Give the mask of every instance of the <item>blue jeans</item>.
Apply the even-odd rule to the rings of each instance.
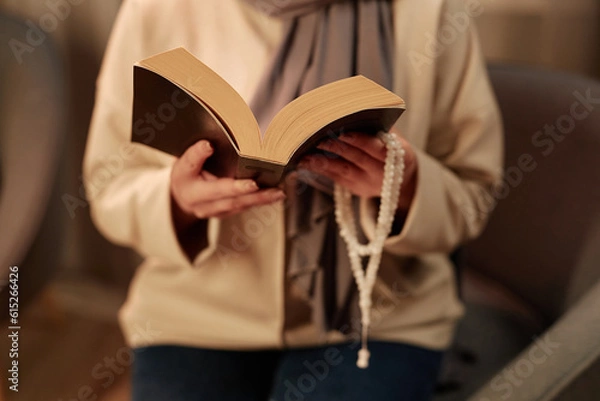
[[[356,367],[357,344],[343,344],[312,348],[295,349],[280,351],[227,351],[192,348],[177,346],[153,346],[134,349],[133,382],[133,401],[360,401],[423,401],[430,400],[441,363],[442,353],[403,344],[373,341],[368,344],[371,352],[370,367],[364,370]]]

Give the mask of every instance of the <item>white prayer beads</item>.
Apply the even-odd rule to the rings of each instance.
[[[362,368],[368,368],[370,353],[367,346],[367,340],[370,323],[372,300],[372,292],[376,279],[385,240],[390,234],[400,194],[404,173],[404,158],[405,152],[395,134],[381,132],[377,135],[386,145],[387,151],[381,195],[381,200],[374,237],[368,244],[362,244],[358,242],[356,224],[352,207],[352,195],[348,190],[336,184],[334,188],[335,212],[336,220],[340,229],[340,234],[345,241],[347,245],[352,271],[358,288],[359,296],[359,305],[361,313],[362,335],[362,347],[358,354],[357,367]],[[369,257],[366,271],[362,269],[361,257]]]

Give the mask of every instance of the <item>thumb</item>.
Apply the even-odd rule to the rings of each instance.
[[[197,175],[201,172],[205,162],[214,152],[212,145],[207,140],[200,140],[186,150],[181,157],[182,171],[185,175]]]

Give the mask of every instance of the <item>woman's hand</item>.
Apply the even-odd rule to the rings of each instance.
[[[318,148],[334,154],[340,157],[330,157],[322,155],[309,155],[302,160],[299,167],[325,176],[345,187],[357,196],[368,198],[375,198],[380,196],[383,179],[385,160],[387,151],[384,143],[377,137],[360,133],[344,133],[337,139],[329,139],[319,144]],[[416,181],[417,163],[415,154],[408,142],[399,135],[397,136],[405,151],[405,165],[404,178],[398,203],[398,211],[407,211],[414,196]]]
[[[224,217],[239,213],[254,206],[269,204],[284,199],[285,195],[280,189],[265,189],[261,190],[253,180],[244,179],[218,178],[212,174],[202,169],[206,160],[213,154],[214,150],[208,141],[202,140],[192,146],[175,162],[171,174],[171,182],[170,186],[173,203],[173,216],[176,228],[180,230],[184,230],[199,220],[203,220],[212,217]]]

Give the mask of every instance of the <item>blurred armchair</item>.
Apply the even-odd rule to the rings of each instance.
[[[486,212],[490,203],[497,201],[497,206],[483,235],[465,248],[461,272],[462,294],[467,307],[466,316],[459,326],[453,349],[447,358],[437,401],[453,400],[488,401],[597,400],[600,393],[600,226],[600,83],[582,77],[539,69],[511,66],[495,66],[490,69],[490,76],[502,111],[506,134],[506,169],[505,184],[488,204],[468,213]]]
[[[60,202],[60,194],[54,194],[62,144],[66,127],[66,97],[62,65],[52,42],[49,37],[34,45],[27,42],[27,32],[30,28],[19,20],[0,13],[0,42],[4,44],[0,49],[0,255],[0,280],[7,280],[9,266],[19,265],[19,296],[21,306],[38,291],[57,269],[61,246],[60,239],[60,225],[57,221],[57,216],[47,213],[51,202]],[[1,295],[6,296],[6,287]]]
[[[35,82],[43,82],[54,76],[55,81],[47,82],[46,86],[54,85],[60,91],[61,101],[58,95],[49,96],[45,99],[54,103],[49,107],[60,108],[59,114],[68,110],[67,117],[62,116],[58,165],[52,168],[61,170],[58,176],[54,179],[45,214],[46,221],[39,226],[43,230],[23,266],[43,264],[44,255],[51,251],[59,260],[49,259],[43,271],[37,272],[34,279],[23,280],[23,284],[44,281],[43,275],[55,275],[59,280],[54,281],[56,291],[79,299],[83,285],[112,294],[116,292],[121,300],[125,296],[129,281],[140,260],[132,251],[113,246],[99,234],[91,222],[81,180],[81,166],[94,100],[95,84],[107,39],[121,0],[72,2],[63,10],[67,17],[59,18],[56,29],[47,34],[46,40],[31,53],[23,52],[24,66],[18,64],[9,46],[3,46],[2,57],[8,63],[5,74],[0,79],[9,83],[10,78],[5,79],[6,74],[33,74]],[[19,18],[3,17],[1,35],[6,45],[10,39],[17,38],[27,44],[25,36],[29,27],[20,21],[39,22],[42,17],[54,11],[50,3],[37,0],[0,1],[0,12],[11,13]],[[31,118],[35,116],[41,122],[46,114],[41,107],[38,113],[22,110],[15,116]],[[1,104],[0,113],[7,113],[8,104]],[[8,150],[0,149],[0,161]],[[11,99],[11,105],[18,105],[17,99]],[[110,302],[111,313],[117,314]],[[48,130],[52,129],[49,124],[43,124]],[[46,245],[55,249],[45,250]]]

